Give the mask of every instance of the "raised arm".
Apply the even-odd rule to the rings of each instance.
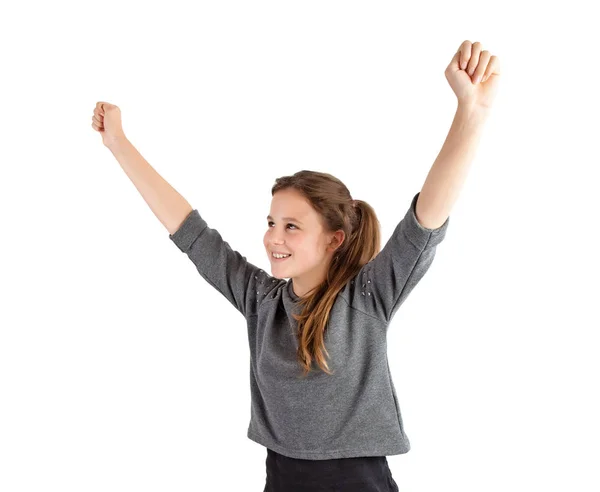
[[[360,270],[357,276],[343,292],[349,300],[350,305],[367,314],[385,321],[387,326],[403,302],[429,269],[435,256],[437,247],[444,239],[449,223],[450,213],[464,183],[469,166],[472,161],[487,118],[498,83],[499,69],[498,59],[481,50],[481,44],[464,41],[445,72],[448,80],[457,97],[458,107],[448,135],[440,152],[429,172],[421,191],[414,196],[409,209],[380,253]]]
[[[170,234],[175,233],[193,209],[186,199],[175,190],[144,158],[127,138],[123,138],[107,146],[160,222],[164,225]]]
[[[489,51],[483,50],[480,42],[464,40],[445,71],[445,75],[457,98],[458,106],[454,119],[445,142],[427,177],[420,193],[416,207],[416,215],[419,222],[423,227],[435,229],[441,226],[448,217],[464,183],[468,169],[474,157],[484,124],[489,114],[499,85],[500,65],[498,57],[491,55]]]
[[[264,271],[248,261],[246,257],[233,248],[224,240],[216,229],[209,227],[204,218],[166,181],[158,174],[127,139],[122,139],[108,147],[121,165],[155,215],[168,230],[170,239],[187,255],[203,278],[229,300],[232,305],[246,317],[255,314],[261,301],[266,298],[281,283]]]
[[[481,136],[484,124],[488,114],[486,110],[479,109],[471,105],[464,105],[459,103],[451,128],[440,152],[429,172],[420,193],[416,206],[416,215],[419,222],[424,228],[436,229],[442,225],[449,216],[452,209],[464,184],[468,170],[476,152],[477,146]]]

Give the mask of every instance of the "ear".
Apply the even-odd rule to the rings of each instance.
[[[345,239],[345,234],[343,230],[339,230],[334,233],[333,233],[332,237],[330,241],[330,247],[335,250],[339,248],[343,243]]]

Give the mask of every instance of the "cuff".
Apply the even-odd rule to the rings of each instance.
[[[416,215],[416,206],[420,192],[413,197],[410,207],[405,216],[404,221],[404,231],[413,244],[423,249],[433,247],[440,243],[444,239],[449,223],[450,216],[442,225],[434,229],[427,228],[420,224]]]
[[[197,209],[193,209],[188,215],[175,233],[169,234],[169,238],[173,241],[182,252],[187,252],[193,243],[207,226],[206,222],[200,215]]]

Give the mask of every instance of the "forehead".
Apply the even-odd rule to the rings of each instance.
[[[298,192],[292,189],[281,190],[275,193],[272,198],[270,210],[269,219],[293,220],[298,222],[307,223],[312,221],[316,218],[316,213],[307,199]]]

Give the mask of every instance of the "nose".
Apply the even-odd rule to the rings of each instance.
[[[275,245],[280,246],[283,244],[283,241],[278,238],[278,233],[274,231],[271,231],[271,244],[275,246]]]
[[[279,236],[284,234],[284,232],[277,229],[274,227],[268,231],[268,238],[267,242],[273,249],[280,248],[284,248],[285,243],[285,239],[280,239]]]

